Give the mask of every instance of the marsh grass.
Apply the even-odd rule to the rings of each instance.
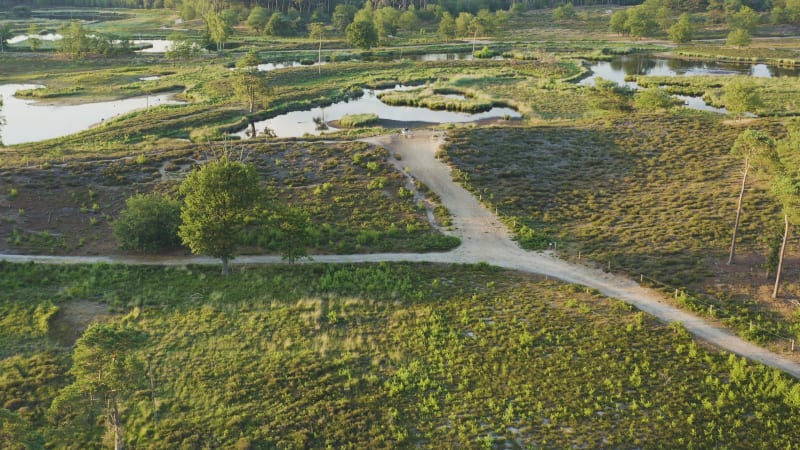
[[[338,120],[338,124],[342,127],[347,128],[357,128],[366,127],[377,124],[379,121],[379,116],[376,114],[348,114],[343,116]]]

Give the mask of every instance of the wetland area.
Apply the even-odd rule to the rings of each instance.
[[[794,423],[800,411],[800,239],[794,231],[800,199],[800,23],[793,23],[792,2],[757,5],[693,5],[653,0],[631,5],[502,3],[298,3],[186,0],[123,10],[114,2],[78,0],[69,8],[20,0],[0,0],[0,420],[0,448],[615,448],[794,448],[800,437]]]

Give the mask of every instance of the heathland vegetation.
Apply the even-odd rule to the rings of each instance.
[[[613,5],[597,2],[504,1],[340,2],[57,0],[0,0],[0,84],[38,84],[6,99],[3,112],[9,118],[18,99],[61,105],[171,94],[182,103],[154,106],[115,116],[77,133],[0,148],[0,253],[60,255],[141,255],[158,258],[197,253],[226,260],[244,254],[275,253],[293,261],[306,254],[445,251],[460,245],[446,206],[387,150],[355,139],[421,126],[413,112],[402,121],[356,110],[339,117],[313,116],[316,134],[280,139],[261,122],[287,113],[358,100],[370,90],[400,88],[379,94],[382,104],[473,113],[508,106],[518,113],[467,125],[440,125],[446,141],[437,156],[452,166],[452,175],[501,218],[522,247],[622,273],[668,293],[669,300],[794,359],[794,341],[800,339],[800,279],[797,275],[798,155],[800,148],[797,38],[798,2],[644,1]],[[679,324],[667,325],[589,289],[490,267],[405,264],[239,266],[225,277],[214,267],[14,264],[0,261],[0,448],[186,447],[257,448],[383,447],[792,448],[800,439],[793,423],[800,407],[800,385],[785,374],[696,343]],[[659,58],[716,62],[722,72],[695,76],[644,70],[641,60]],[[597,61],[627,70],[627,86],[588,70]],[[722,62],[735,63],[794,76],[759,78],[738,75]],[[673,95],[691,97],[723,112],[694,111]],[[164,52],[143,51],[162,40],[168,41]]]

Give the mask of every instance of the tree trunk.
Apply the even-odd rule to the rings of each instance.
[[[222,267],[222,272],[223,276],[227,276],[230,274],[229,257],[221,257]]]
[[[740,194],[738,200],[737,209],[734,226],[729,258],[727,265],[732,265],[735,253],[736,238],[740,221],[740,216],[742,208],[743,197],[745,190],[746,182],[750,166],[749,159],[745,159],[745,165],[744,174],[742,180]]]
[[[778,264],[776,271],[776,276],[775,283],[772,295],[772,298],[777,298],[781,278],[782,268],[786,245],[788,240],[788,236],[790,231],[790,225],[789,221],[788,214],[784,213],[784,234],[779,255]]]
[[[251,137],[251,138],[255,138],[256,136],[255,121],[251,119],[250,119]]]
[[[123,450],[125,447],[122,437],[122,430],[121,419],[119,413],[118,405],[116,399],[113,395],[109,400],[110,403],[108,412],[110,424],[114,433],[114,446],[115,450]]]

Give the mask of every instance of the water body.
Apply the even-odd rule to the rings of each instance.
[[[153,46],[151,47],[136,51],[139,53],[164,53],[168,51],[172,48],[174,43],[170,40],[160,39],[142,39],[140,40],[130,40],[131,44],[136,45],[145,45],[149,44]]]
[[[672,77],[689,76],[709,76],[713,75],[732,76],[746,76],[763,78],[782,77],[795,77],[800,76],[800,69],[770,66],[763,64],[734,64],[711,61],[700,61],[657,58],[645,55],[633,55],[614,58],[610,61],[592,63],[590,69],[594,74],[578,82],[579,85],[593,86],[598,77],[637,89],[639,84],[625,80],[627,75],[643,75]],[[724,114],[728,111],[724,108],[717,108],[707,104],[701,97],[674,95],[673,97],[682,100],[687,108]]]
[[[86,130],[95,124],[138,109],[166,104],[183,103],[173,99],[173,94],[163,94],[130,98],[114,101],[69,105],[48,105],[35,100],[14,97],[14,93],[19,90],[44,87],[39,85],[8,84],[0,86],[0,95],[3,101],[2,113],[6,123],[0,126],[0,138],[5,145],[35,142],[60,137]]]
[[[496,107],[486,112],[473,114],[445,111],[436,111],[418,107],[392,106],[382,103],[377,96],[381,92],[418,89],[418,87],[398,86],[394,88],[375,91],[366,91],[362,97],[354,100],[338,102],[323,108],[319,107],[307,110],[290,112],[259,122],[255,124],[256,131],[260,133],[267,127],[273,131],[279,137],[300,137],[306,134],[318,135],[322,132],[316,129],[314,118],[322,118],[326,121],[337,120],[347,114],[363,114],[370,113],[377,114],[381,119],[401,121],[440,123],[465,123],[487,118],[512,117],[520,117],[520,113],[510,108],[502,108]],[[246,130],[236,134],[243,138],[247,138]]]
[[[55,33],[47,33],[49,34],[29,35],[18,35],[13,37],[6,42],[9,44],[17,44],[26,41],[32,37],[44,41],[54,41],[63,39],[62,35]]]
[[[136,51],[139,53],[164,53],[170,49],[173,45],[173,41],[162,39],[139,39],[135,40],[131,40],[130,43],[136,45],[153,45],[151,47]],[[18,44],[26,41],[33,37],[43,41],[56,41],[64,39],[62,35],[55,33],[48,33],[50,34],[34,35],[17,35],[7,41],[10,44]]]
[[[600,77],[621,84],[626,83],[624,78],[628,75],[675,76],[737,75],[768,78],[785,76],[792,77],[800,76],[800,68],[785,68],[760,64],[735,64],[710,61],[699,61],[659,58],[646,55],[630,55],[615,58],[610,61],[594,62],[589,66],[594,74],[578,82],[582,85],[594,85],[595,78]]]

